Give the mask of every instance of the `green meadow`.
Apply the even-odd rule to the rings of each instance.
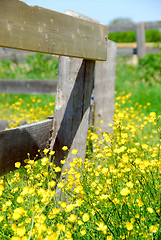
[[[54,156],[54,152],[44,148],[41,159],[30,159],[30,155],[24,160],[26,164],[23,168],[19,162],[15,163],[17,170],[0,178],[0,239],[5,240],[95,240],[118,240],[122,239],[131,240],[161,240],[161,219],[160,215],[161,201],[161,158],[160,154],[161,135],[160,120],[161,122],[160,93],[161,88],[160,65],[161,54],[148,55],[135,66],[129,64],[130,58],[117,57],[114,123],[109,125],[113,128],[113,133],[102,132],[101,125],[96,129],[90,128],[88,134],[86,156],[85,162],[78,156],[76,148],[71,151],[74,157],[69,170],[62,173],[63,179],[56,178],[62,169],[49,160]],[[27,95],[0,94],[1,119],[26,119],[32,121],[39,121],[54,113],[55,96]],[[54,60],[48,59],[51,65],[51,76],[44,66],[35,78],[52,78],[57,78],[57,65]],[[0,75],[2,71],[0,78],[10,78],[14,75],[14,71],[20,72],[18,62],[12,68],[12,62],[6,76],[5,74],[6,62],[0,65]],[[34,64],[30,64],[30,69],[26,66],[26,75],[19,75],[19,78],[32,78],[27,74],[35,73],[32,68]],[[38,55],[30,56],[30,61],[38,61],[42,66],[44,56]],[[68,148],[64,145],[63,149],[67,154]],[[61,163],[62,167],[66,160],[62,158]]]

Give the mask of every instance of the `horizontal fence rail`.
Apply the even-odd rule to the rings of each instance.
[[[43,121],[22,126],[11,129],[0,131],[0,176],[1,176],[15,169],[15,160],[20,162],[24,165],[23,159],[28,159],[28,157],[27,153],[31,154],[30,155],[30,159],[34,158],[38,153],[39,157],[40,155],[37,150],[43,151],[45,147],[49,147],[49,143],[52,130],[53,123],[53,119],[48,119]]]
[[[133,56],[133,55],[138,53],[137,49],[135,48],[118,48],[117,51],[117,56]],[[156,54],[160,52],[160,48],[146,48],[145,51],[146,54]]]
[[[10,61],[17,62],[15,63],[20,62],[21,62],[25,60],[26,59],[28,55],[32,55],[36,53],[33,52],[25,51],[14,49],[8,48],[4,48],[0,47],[0,60],[6,60],[6,59]]]
[[[0,3],[0,46],[5,47],[18,49],[30,51],[38,52],[61,55],[66,56],[83,58],[87,59],[102,60],[106,60],[108,27],[88,20],[88,21],[75,17],[53,11],[36,6],[29,6],[26,4],[17,0],[1,0]]]
[[[137,43],[135,42],[131,42],[133,43],[117,43],[117,48],[137,48]],[[155,44],[157,43],[150,42],[146,42],[145,45],[145,47],[150,48],[154,48],[156,46],[161,47],[161,43]]]
[[[138,24],[132,23],[127,23],[123,24],[115,24],[109,25],[109,33],[123,32],[130,31],[136,31],[137,25]],[[145,30],[156,29],[157,29],[161,28],[161,21],[156,21],[154,22],[146,22],[144,23],[145,27]]]
[[[137,43],[117,43],[117,55],[120,56],[132,56],[133,54],[137,54]],[[153,54],[158,53],[160,52],[161,44],[151,43],[145,43],[145,53],[148,54]]]
[[[57,80],[13,80],[15,79],[9,80],[5,80],[1,79],[0,82],[0,93],[5,93],[24,94],[56,94],[56,92]]]

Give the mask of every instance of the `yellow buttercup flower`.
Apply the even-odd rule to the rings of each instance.
[[[80,220],[78,220],[78,225],[82,225],[84,223]]]
[[[110,235],[108,235],[106,239],[107,240],[112,240],[112,236]]]
[[[24,202],[23,201],[23,197],[22,196],[18,196],[17,198],[17,202],[20,203]]]
[[[56,167],[55,170],[55,172],[61,172],[61,168],[60,167]]]
[[[15,165],[16,168],[20,168],[21,164],[20,162],[16,162]]]
[[[2,222],[4,218],[1,214],[0,218],[0,222]]]
[[[9,200],[6,202],[6,206],[11,206],[12,204],[11,200]]]
[[[63,202],[60,204],[62,208],[66,208],[67,204],[66,202]]]
[[[47,157],[45,157],[41,159],[41,163],[44,167],[47,163],[48,165],[49,159]]]
[[[75,214],[71,214],[68,218],[68,221],[73,223],[76,222],[77,216]]]
[[[50,187],[52,188],[56,186],[56,182],[53,180],[48,183],[49,187]]]
[[[64,183],[62,182],[58,183],[57,186],[58,188],[62,188],[64,185]]]
[[[72,152],[73,155],[76,155],[78,151],[77,149],[73,149]]]
[[[63,224],[57,223],[57,229],[60,231],[64,231],[65,233],[65,225]]]
[[[67,205],[67,206],[65,210],[67,212],[71,212],[74,208],[74,204],[71,204]]]
[[[127,187],[132,188],[133,188],[134,184],[130,181],[126,183]]]
[[[127,188],[123,188],[120,192],[121,195],[123,196],[127,196],[130,192],[130,190],[126,187]]]
[[[102,231],[105,235],[107,231],[107,226],[102,222],[98,222],[100,223],[95,223],[98,225],[97,230]]]
[[[131,222],[127,222],[126,225],[127,230],[129,230],[129,231],[133,229],[133,224]]]
[[[149,213],[153,213],[154,210],[150,207],[147,207],[147,209]]]
[[[43,151],[45,155],[49,152],[49,151],[50,150],[45,148]]]
[[[13,220],[17,220],[21,217],[24,212],[24,210],[21,206],[20,208],[16,208],[13,213],[12,218]]]
[[[80,232],[83,237],[86,233],[86,232],[84,229],[80,231]]]
[[[3,191],[4,190],[4,186],[2,185],[0,185],[0,190]]]
[[[18,236],[23,237],[26,232],[26,229],[23,225],[23,227],[17,228],[16,231]]]
[[[13,238],[12,236],[10,240],[22,240],[20,239],[22,238],[18,237],[13,236]]]
[[[85,213],[83,216],[83,221],[85,222],[89,221],[90,218],[88,213]]]
[[[61,160],[60,162],[62,165],[66,163],[66,160],[64,159],[65,160]]]
[[[97,140],[98,139],[98,135],[94,133],[92,133],[91,136],[91,140]]]
[[[158,231],[158,227],[154,225],[151,225],[150,228],[150,232],[155,233]]]
[[[62,149],[64,151],[68,150],[68,147],[67,146],[63,146]]]
[[[55,151],[51,151],[50,150],[49,155],[54,155],[55,153]]]

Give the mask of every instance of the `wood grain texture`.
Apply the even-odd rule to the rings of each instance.
[[[6,93],[25,94],[56,94],[56,92],[57,80],[19,80],[13,80],[15,79],[10,80],[6,79],[8,80],[1,79],[0,82],[0,93]]]
[[[60,166],[60,160],[65,158],[65,154],[61,147],[67,146],[70,151],[68,155],[64,169],[69,169],[69,164],[72,160],[74,156],[70,153],[72,149],[78,149],[78,156],[84,159],[85,155],[88,126],[89,113],[90,109],[90,103],[93,86],[95,61],[77,59],[65,57],[60,57],[59,68],[58,90],[56,99],[55,112],[55,117],[57,133],[53,148],[56,152],[55,157],[55,163]],[[64,80],[67,79],[67,81]]]
[[[50,132],[52,129],[52,119],[48,119],[40,122],[22,126],[15,128],[2,131],[0,131],[0,176],[1,176],[11,171],[15,170],[15,162],[19,161],[23,164],[23,160],[27,158],[27,153],[30,153],[30,157],[31,159],[35,157],[38,152],[39,148],[41,152],[44,148],[49,147]]]
[[[95,84],[94,100],[95,104],[94,119],[94,125],[96,126],[100,125],[100,121],[103,120],[103,124],[101,124],[101,127],[103,131],[111,132],[111,128],[107,125],[110,123],[113,123],[114,108],[115,90],[115,84],[116,64],[116,60],[117,48],[116,43],[109,40],[108,39],[107,57],[108,55],[107,61],[103,62],[98,62],[96,63],[95,76],[95,81],[94,86]]]
[[[0,46],[30,51],[54,54],[65,56],[78,57],[87,59],[106,60],[106,56],[107,42],[106,37],[108,33],[108,27],[94,22],[88,21],[46,9],[41,8],[37,6],[31,7],[24,3],[17,0],[0,0]]]
[[[63,171],[70,168],[69,164],[75,156],[70,152],[74,149],[78,149],[77,156],[81,157],[84,161],[85,156],[88,126],[90,107],[91,96],[94,85],[94,75],[95,61],[72,58],[66,57],[60,57],[59,62],[58,80],[55,111],[56,134],[51,147],[55,150],[55,165],[61,166],[60,160],[65,158],[66,153],[62,149],[63,146],[68,146],[69,152],[66,161],[63,167]]]

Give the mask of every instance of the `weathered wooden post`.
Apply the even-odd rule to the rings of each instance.
[[[146,54],[145,41],[145,26],[144,22],[139,22],[141,23],[137,23],[136,26],[136,33],[137,49],[137,54],[139,58],[143,58]]]
[[[51,144],[51,148],[55,150],[55,158],[54,162],[57,166],[61,166],[60,160],[64,159],[65,155],[66,155],[62,149],[63,146],[68,146],[69,152],[66,161],[63,167],[63,171],[70,168],[69,164],[73,159],[74,155],[70,152],[74,149],[78,150],[77,156],[81,157],[83,160],[85,157],[87,136],[88,126],[88,122],[90,110],[90,106],[91,96],[94,84],[95,60],[90,60],[82,59],[67,57],[60,57],[59,61],[59,65],[58,80],[56,101],[55,110],[55,120],[56,134]],[[78,14],[68,10],[67,14],[76,17],[86,20],[91,21],[91,19],[87,17]],[[107,28],[103,33],[105,42],[107,41],[105,37],[107,34]]]
[[[71,152],[72,149],[78,149],[78,156],[84,159],[85,155],[89,115],[91,94],[92,93],[94,77],[94,71],[95,61],[89,60],[85,60],[73,58],[65,57],[60,57],[59,62],[59,74],[58,81],[56,102],[55,109],[55,114],[56,132],[55,141],[53,147],[55,151],[55,165],[61,166],[60,160],[64,159],[65,155],[64,151],[62,149],[63,146],[67,146],[70,151],[69,152],[63,169],[69,169],[69,164],[72,160],[74,156]]]
[[[111,132],[111,128],[109,127],[109,123],[113,123],[114,108],[115,90],[115,83],[116,63],[117,47],[115,42],[108,40],[107,53],[107,60],[103,62],[96,62],[95,76],[94,101],[95,106],[94,107],[94,125],[97,126],[98,122],[99,124],[102,119],[104,123],[100,124],[103,131]]]

